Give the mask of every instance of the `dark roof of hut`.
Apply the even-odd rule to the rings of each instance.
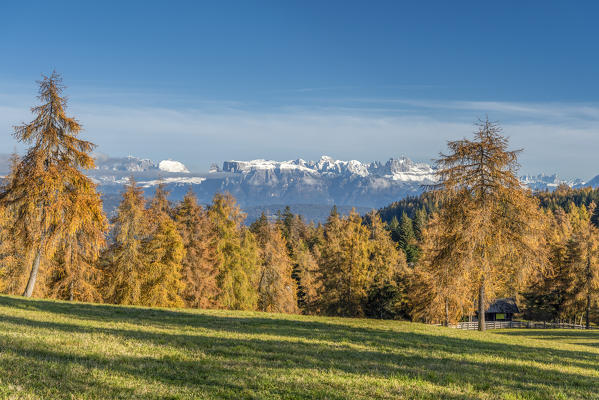
[[[497,299],[491,304],[486,312],[489,313],[510,313],[514,314],[520,312],[514,298],[503,298],[501,299]]]

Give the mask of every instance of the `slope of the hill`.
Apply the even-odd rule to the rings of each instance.
[[[585,399],[599,398],[599,332],[544,330],[499,331],[480,333],[403,322],[297,316],[246,312],[167,310],[34,300],[0,296],[0,398],[23,399],[56,398],[97,399],[101,398],[288,399],[371,399],[424,398]]]

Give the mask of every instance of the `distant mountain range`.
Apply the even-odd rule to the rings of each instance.
[[[254,160],[250,161],[224,161],[221,166],[213,165],[209,173],[201,174],[191,173],[182,163],[172,160],[155,161],[133,157],[116,157],[97,156],[97,168],[87,173],[97,183],[103,195],[106,210],[110,215],[119,203],[123,185],[133,176],[150,196],[160,182],[164,182],[171,193],[171,200],[178,202],[191,187],[201,203],[209,203],[215,193],[227,191],[234,195],[247,214],[250,221],[256,218],[263,212],[271,215],[289,205],[293,211],[304,215],[307,220],[323,221],[334,204],[338,206],[341,212],[347,212],[354,206],[361,212],[379,208],[411,195],[419,195],[425,186],[435,184],[435,171],[429,164],[414,162],[406,157],[391,159],[384,163],[376,161],[367,163],[354,160],[344,161],[325,156],[316,161],[295,160],[287,161]],[[533,190],[552,190],[562,183],[572,187],[599,186],[599,175],[587,182],[578,179],[569,181],[559,179],[556,175],[522,176],[522,182]],[[0,156],[0,165],[8,158]]]
[[[129,176],[133,176],[149,195],[160,182],[164,182],[171,193],[171,200],[180,200],[191,186],[201,203],[209,203],[215,193],[227,191],[233,194],[252,220],[262,211],[272,214],[288,205],[297,212],[301,210],[307,219],[321,220],[327,216],[333,204],[349,211],[353,206],[362,211],[380,207],[407,196],[420,194],[423,186],[435,183],[434,171],[428,164],[416,163],[406,158],[392,159],[384,163],[379,162],[363,163],[356,161],[343,161],[324,156],[317,161],[292,160],[283,162],[264,160],[242,161],[226,161],[220,166],[212,166],[208,174],[192,174],[183,164],[170,160],[164,160],[157,163],[150,160],[133,157],[119,158],[98,158],[96,169],[88,173],[98,184],[105,197],[106,208],[109,213],[118,203],[118,195]],[[317,212],[305,212],[312,207]]]

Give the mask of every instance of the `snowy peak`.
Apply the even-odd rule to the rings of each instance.
[[[337,186],[340,179],[350,181],[361,182],[360,187],[388,188],[390,184],[403,186],[410,185],[417,187],[437,182],[434,168],[429,164],[415,162],[406,157],[393,158],[384,163],[379,161],[363,162],[356,160],[338,160],[324,154],[317,161],[307,161],[300,158],[295,160],[279,161],[260,159],[245,161],[232,160],[223,162],[222,169],[213,164],[210,168],[208,175],[216,177],[214,173],[225,172],[228,176],[250,181],[254,187],[266,184],[270,187],[300,183],[312,187]],[[170,178],[172,184],[177,178],[179,183],[198,184],[204,182],[199,179],[192,178],[190,172],[183,163],[168,158],[157,163],[149,159],[131,156],[125,157],[111,157],[99,155],[96,161],[96,170],[92,175],[99,181],[107,183],[119,183],[132,174],[144,174],[143,182],[153,185],[157,179]],[[534,191],[554,190],[560,185],[564,184],[572,187],[599,186],[599,176],[587,182],[578,179],[568,180],[561,179],[557,174],[550,175],[540,174],[538,175],[525,175],[520,178],[522,183]],[[152,176],[152,180],[144,181],[147,176]]]
[[[152,160],[148,159],[143,159],[132,156],[124,157],[118,157],[96,156],[96,169],[102,171],[134,172],[141,172],[151,170],[156,168]]]
[[[103,171],[128,172],[136,172],[159,171],[170,173],[189,173],[189,170],[180,162],[168,159],[160,161],[158,164],[149,159],[144,159],[132,156],[124,157],[109,157],[100,155],[96,157],[96,170]]]
[[[168,159],[170,160],[162,160],[158,165],[159,170],[166,172],[175,173],[187,173],[191,172],[185,167],[185,165],[180,162],[172,160]]]
[[[522,183],[534,191],[540,191],[547,190],[551,191],[555,190],[558,186],[562,185],[566,185],[570,187],[581,187],[586,185],[585,182],[580,179],[568,180],[560,179],[557,174],[548,175],[544,174],[539,174],[535,176],[531,175],[525,175],[520,178]]]
[[[347,161],[334,159],[329,156],[323,155],[318,161],[305,161],[301,159],[286,161],[276,161],[263,159],[247,161],[224,161],[222,171],[231,173],[252,174],[266,170],[287,174],[295,172],[304,173],[316,176],[340,177],[385,178],[395,181],[414,182],[434,182],[436,179],[433,168],[429,165],[424,163],[416,163],[407,158],[391,159],[384,164],[377,161],[368,163],[352,160]]]

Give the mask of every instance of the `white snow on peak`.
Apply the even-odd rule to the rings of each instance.
[[[180,162],[172,160],[161,160],[158,166],[161,171],[175,173],[187,173],[191,172],[185,167],[185,165]]]
[[[148,188],[154,186],[156,186],[162,183],[165,184],[200,184],[206,180],[206,178],[200,177],[168,177],[168,178],[146,181],[139,182],[139,185],[144,188]]]
[[[268,170],[279,173],[303,172],[312,175],[321,175],[332,176],[341,175],[345,176],[378,177],[395,181],[416,182],[424,183],[436,181],[435,171],[430,165],[422,163],[416,163],[404,157],[397,159],[392,159],[383,164],[379,162],[364,163],[356,160],[345,161],[341,160],[336,160],[329,156],[324,155],[317,161],[305,161],[301,159],[285,161],[277,161],[260,159],[248,161],[224,161],[222,170],[226,172],[248,174],[258,171]]]

